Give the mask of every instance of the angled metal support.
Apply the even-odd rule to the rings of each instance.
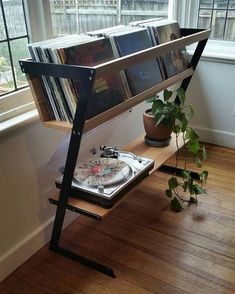
[[[196,48],[191,60],[191,64],[193,68],[193,70],[195,70],[198,64],[204,49],[207,43],[208,39],[204,39],[204,40],[199,41]],[[188,35],[203,31],[203,29],[181,29],[181,32],[182,36],[188,36]],[[183,80],[180,87],[184,89],[185,93],[187,89],[192,78],[192,76],[189,76],[189,77]],[[176,96],[175,100],[176,102],[180,102],[178,96]]]
[[[182,176],[183,169],[170,166],[166,165],[161,165],[163,166],[160,166],[158,170],[162,172],[172,174],[178,176]],[[190,174],[192,178],[192,179],[199,180],[200,180],[200,178],[199,173],[191,171],[190,170]]]

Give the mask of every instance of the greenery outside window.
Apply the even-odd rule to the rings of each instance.
[[[28,85],[25,75],[21,71],[18,61],[19,59],[28,57],[27,42],[28,44],[28,33],[27,29],[24,5],[23,0],[1,0],[0,3],[0,122],[8,119],[16,115],[29,110],[34,107],[31,96],[28,89],[25,88],[29,86]]]

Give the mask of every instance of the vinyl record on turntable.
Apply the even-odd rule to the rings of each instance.
[[[113,186],[117,185],[124,182],[131,176],[132,170],[130,166],[122,160],[111,158],[95,158],[84,162],[77,167],[74,174],[74,180],[78,182],[81,185],[85,185],[91,187],[97,187],[101,185],[104,187]]]

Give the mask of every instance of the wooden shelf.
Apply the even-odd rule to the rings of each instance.
[[[192,67],[186,70],[148,89],[135,96],[132,97],[120,104],[94,117],[90,119],[85,122],[85,126],[83,132],[84,133],[102,124],[128,110],[142,102],[147,98],[152,96],[170,86],[183,80],[188,77],[192,76],[193,72]],[[66,122],[54,121],[44,121],[43,124],[44,126],[65,131],[71,130],[72,126],[73,125]]]
[[[168,146],[164,147],[153,147],[147,146],[144,142],[144,135],[141,135],[124,148],[125,151],[133,152],[135,154],[155,160],[154,168],[151,173],[157,169],[171,156],[176,152],[176,140],[175,136],[172,136],[172,141]],[[112,207],[107,209],[100,206],[101,205],[91,203],[87,201],[72,197],[69,198],[66,208],[72,211],[88,216],[97,220],[100,220],[109,214],[123,199],[127,197],[134,188],[116,202]],[[50,203],[57,205],[59,197],[59,193],[58,193],[49,198]],[[179,147],[183,147],[183,140],[181,136],[179,139]]]

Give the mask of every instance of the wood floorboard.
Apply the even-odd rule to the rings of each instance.
[[[109,216],[100,222],[81,216],[63,231],[61,243],[66,248],[111,267],[112,267],[117,277],[113,279],[62,256],[50,251],[46,245],[8,277],[0,283],[0,294],[83,293],[102,294],[111,293],[146,294],[150,293],[167,294],[195,293],[196,294],[235,293],[235,190],[234,186],[235,178],[235,150],[207,144],[208,158],[203,167],[209,171],[209,177],[206,187],[208,194],[199,196],[199,205],[187,207],[180,213],[173,213],[169,207],[169,201],[163,193],[170,175],[157,171],[136,186],[129,196],[112,211]],[[172,158],[165,163],[174,165],[174,159]],[[193,170],[197,171],[191,163],[189,158],[189,167]],[[181,158],[178,163],[182,164]]]

